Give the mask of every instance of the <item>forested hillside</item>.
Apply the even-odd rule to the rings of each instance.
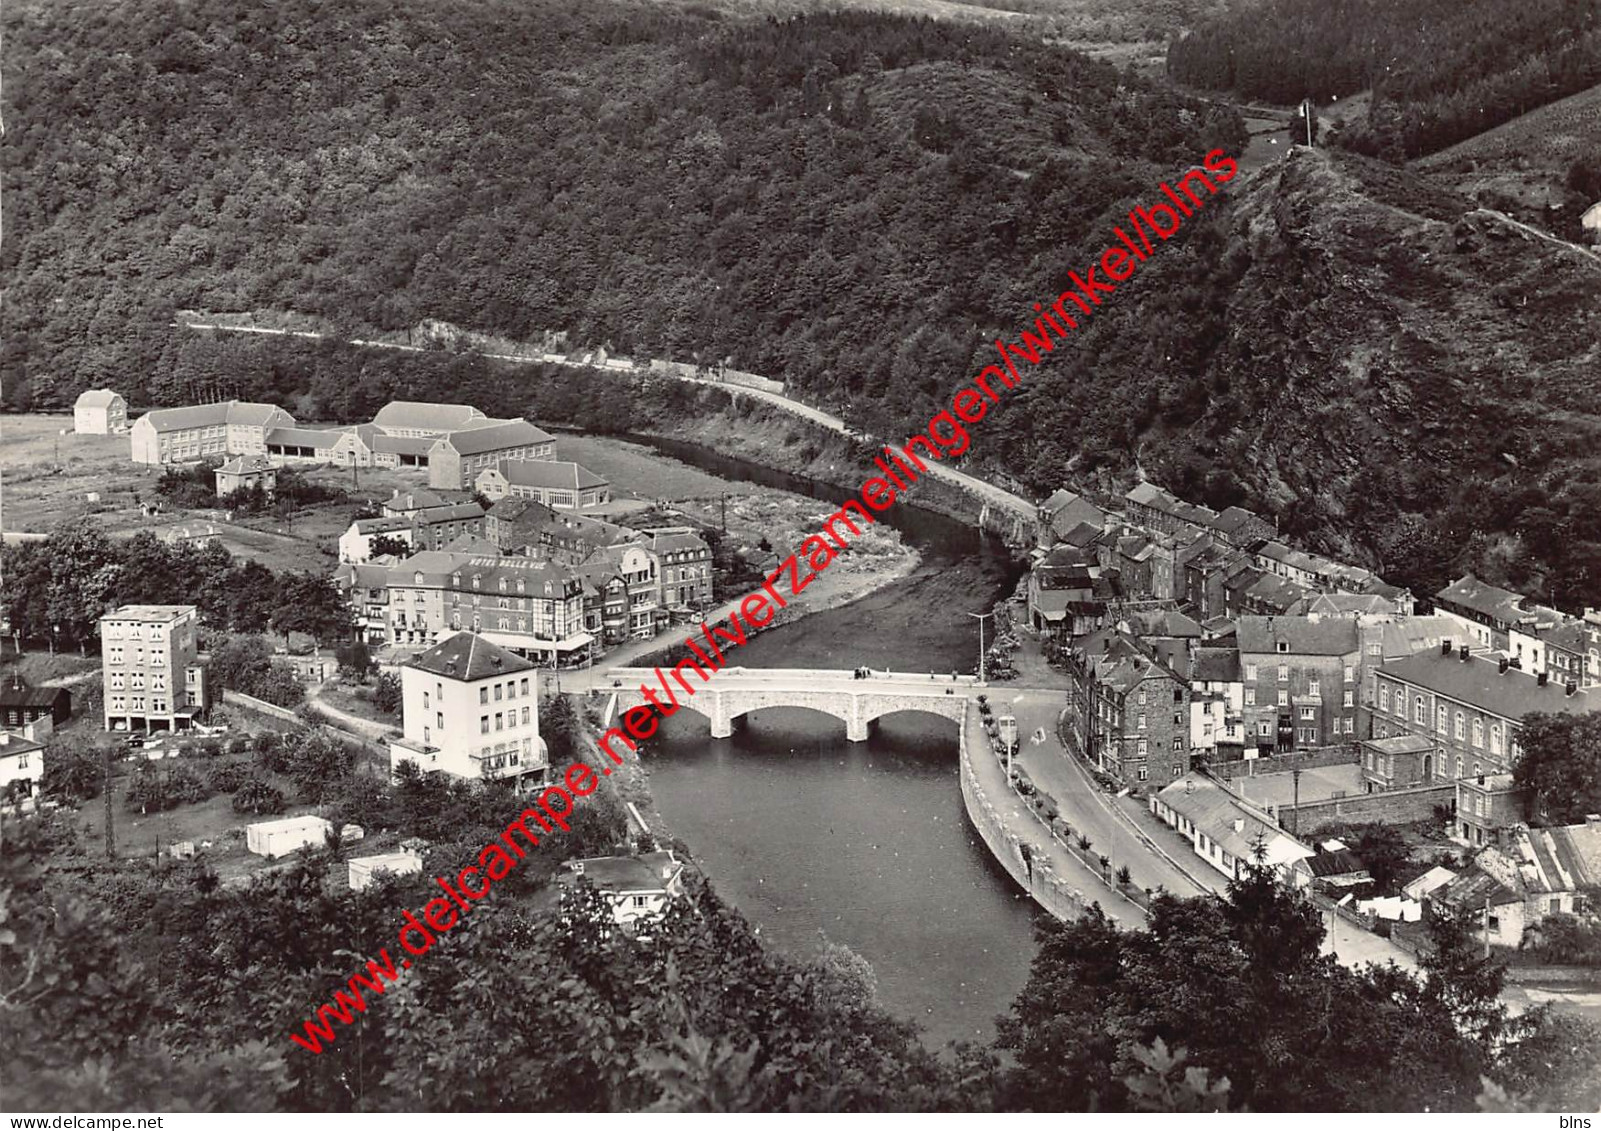
[[[407,328],[426,316],[524,339],[553,329],[624,352],[720,358],[818,389],[871,390],[891,403],[918,403],[967,367],[988,327],[1010,319],[1023,298],[1018,268],[1078,237],[1103,208],[1242,136],[1237,118],[1130,79],[1077,53],[1014,39],[998,28],[859,13],[733,24],[689,11],[613,2],[321,3],[311,0],[245,8],[219,1],[127,0],[88,20],[63,4],[13,4],[7,14],[5,271],[9,279],[4,361],[7,405],[64,406],[81,388],[114,383],[138,403],[182,401],[190,389],[173,361],[172,311],[286,308],[326,317],[345,327]]]
[[[1409,157],[1442,149],[1535,108],[1601,82],[1601,4],[1594,0],[1530,0],[1509,5],[1505,0],[1270,0],[1260,4],[1240,5],[1173,42],[1168,53],[1169,74],[1180,82],[1288,104],[1307,96],[1321,103],[1372,87],[1374,94],[1366,119],[1347,122],[1339,134],[1341,143],[1365,153]]]

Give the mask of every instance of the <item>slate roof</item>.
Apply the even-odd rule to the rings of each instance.
[[[1447,639],[1460,643],[1463,631],[1460,622],[1445,616],[1423,616],[1407,618],[1383,625],[1380,634],[1382,654],[1385,659],[1397,658],[1424,651],[1437,650],[1442,640]]]
[[[1103,527],[1085,522],[1081,522],[1059,537],[1059,541],[1078,548],[1082,548],[1091,544],[1102,532]]]
[[[267,444],[287,445],[317,449],[328,449],[337,444],[345,435],[344,430],[332,429],[310,429],[295,427],[277,427],[266,431],[265,440]]]
[[[119,394],[110,389],[98,389],[96,390],[87,390],[81,393],[75,402],[75,408],[107,408],[111,406],[114,400],[121,399]]]
[[[358,519],[354,523],[358,535],[371,535],[411,529],[412,523],[410,518],[398,516],[389,516],[373,518]]]
[[[1254,843],[1259,837],[1270,846],[1269,860],[1305,859],[1313,856],[1313,851],[1264,820],[1210,778],[1197,775],[1190,775],[1163,788],[1158,795],[1161,801],[1174,811],[1186,817],[1193,825],[1231,855],[1249,862],[1254,857]],[[1235,821],[1244,826],[1236,830]]]
[[[470,682],[516,672],[534,670],[535,665],[470,631],[463,631],[450,636],[412,659],[408,665],[433,674]]]
[[[413,511],[446,505],[446,499],[431,491],[419,490],[403,493],[398,491],[382,504],[392,510]]]
[[[576,462],[532,460],[500,460],[494,468],[512,485],[549,489],[565,489],[580,490],[608,486],[608,481],[596,475]]]
[[[1587,823],[1583,825],[1558,827],[1538,830],[1547,842],[1551,856],[1572,879],[1576,889],[1601,888],[1601,824]]]
[[[415,429],[427,429],[437,434],[470,427],[473,420],[487,419],[481,411],[471,405],[400,401],[392,401],[379,410],[371,422],[380,429],[396,428]]]
[[[1263,574],[1248,586],[1244,591],[1245,595],[1254,601],[1277,609],[1285,613],[1302,600],[1307,591],[1299,584],[1288,579],[1271,574]]]
[[[481,454],[507,448],[553,442],[553,437],[525,420],[514,420],[488,426],[450,432],[438,441],[447,444],[461,455]]]
[[[676,552],[710,553],[708,545],[697,535],[687,530],[671,529],[652,529],[644,531],[646,545],[657,554]]]
[[[447,503],[406,512],[406,516],[424,525],[431,525],[446,522],[479,519],[483,517],[486,512],[475,502],[468,501],[454,504]]]
[[[1227,535],[1234,535],[1254,523],[1261,523],[1265,521],[1253,512],[1237,506],[1230,506],[1219,513],[1217,518],[1211,523],[1212,528]]]
[[[1052,493],[1040,506],[1045,512],[1053,514],[1079,500],[1082,496],[1077,493],[1065,488],[1061,488]]]
[[[70,699],[70,692],[67,688],[58,686],[48,687],[33,687],[20,677],[14,675],[9,679],[0,682],[0,707],[53,707],[62,696],[66,696]]]
[[[1399,611],[1395,602],[1381,595],[1372,593],[1360,594],[1337,592],[1307,594],[1291,612],[1300,615],[1313,612],[1329,615],[1393,615]]]
[[[1403,734],[1385,738],[1363,740],[1362,744],[1379,752],[1392,755],[1426,753],[1433,749],[1434,743],[1427,738],[1411,734]]]
[[[1203,647],[1196,648],[1191,669],[1191,679],[1197,682],[1239,682],[1241,678],[1241,668],[1238,650],[1234,648]]]
[[[286,421],[291,427],[294,422],[292,416],[276,405],[231,400],[210,404],[151,410],[144,417],[158,432],[226,424],[263,426]]]
[[[0,758],[7,758],[31,753],[45,749],[43,744],[12,732],[0,732]]]
[[[273,466],[266,457],[261,455],[237,455],[227,460],[215,470],[219,472],[231,474],[245,474],[256,473],[271,470]]]
[[[1350,849],[1341,849],[1331,852],[1318,852],[1307,860],[1314,877],[1322,878],[1367,873],[1367,867]]]
[[[1561,683],[1551,682],[1539,687],[1536,676],[1514,668],[1499,673],[1497,664],[1472,655],[1465,662],[1456,655],[1444,656],[1436,649],[1384,662],[1378,669],[1380,673],[1435,692],[1444,697],[1476,707],[1507,719],[1518,720],[1532,712],[1576,714],[1601,708],[1601,692],[1581,690],[1570,696]]]
[[[493,543],[478,535],[470,534],[462,534],[450,542],[445,548],[447,552],[470,554],[480,556],[490,555],[497,556],[501,554],[501,549]]]
[[[636,856],[616,856],[567,861],[565,873],[559,877],[561,882],[574,883],[580,872],[597,890],[617,894],[629,893],[666,892],[669,884],[680,874],[684,866],[669,851],[659,851]]]
[[[1241,653],[1278,653],[1278,642],[1288,643],[1287,654],[1336,656],[1356,652],[1359,647],[1359,636],[1357,624],[1350,619],[1247,615],[1238,618],[1237,637]]]
[[[374,438],[370,446],[375,453],[388,453],[415,456],[426,456],[438,438],[433,436],[417,437],[380,434]]]
[[[1437,592],[1435,596],[1437,602],[1447,602],[1490,619],[1515,623],[1523,613],[1523,595],[1491,585],[1478,579],[1469,573]]]
[[[1523,896],[1513,891],[1474,865],[1431,893],[1431,899],[1468,910],[1482,910],[1487,904],[1492,907],[1521,903]]]

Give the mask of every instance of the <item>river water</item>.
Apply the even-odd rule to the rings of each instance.
[[[1033,904],[1015,888],[968,825],[958,785],[956,727],[948,720],[908,713],[887,716],[867,743],[849,743],[842,721],[803,709],[776,708],[750,714],[729,740],[712,740],[705,719],[688,710],[665,722],[645,753],[654,799],[671,831],[686,841],[720,892],[781,949],[803,958],[815,952],[822,938],[847,944],[873,964],[881,1006],[922,1025],[930,1043],[985,1038],[1025,981],[1033,952]],[[741,651],[740,664],[755,667],[872,667],[945,672],[977,663],[977,627],[964,613],[983,610],[1014,585],[1019,572],[1000,547],[954,520],[901,505],[884,514],[925,557],[916,573],[844,608],[818,613],[755,638]],[[725,478],[753,482],[840,502],[847,492],[675,442],[628,437]]]

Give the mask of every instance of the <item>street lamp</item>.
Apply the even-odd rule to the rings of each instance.
[[[984,620],[995,615],[994,610],[984,613],[970,613],[965,614],[979,620],[980,642],[980,650],[978,670],[978,682],[982,684],[986,683],[985,674],[985,659],[986,655],[984,639]]]

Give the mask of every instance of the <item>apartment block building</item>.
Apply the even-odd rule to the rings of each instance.
[[[1069,692],[1080,749],[1103,770],[1133,789],[1158,788],[1186,773],[1190,765],[1190,690],[1187,681],[1156,658],[1132,635],[1109,629],[1086,635],[1070,653],[1069,670],[1073,681]]]
[[[1313,614],[1305,617],[1243,616],[1237,624],[1237,640],[1243,672],[1243,711],[1246,722],[1246,749],[1267,753],[1355,741],[1360,683],[1360,639],[1356,621]]]
[[[191,729],[195,721],[210,705],[204,665],[198,655],[198,608],[188,605],[126,605],[102,615],[99,624],[102,646],[104,730],[181,731]]]
[[[660,604],[665,609],[696,609],[709,605],[712,600],[713,556],[710,547],[689,526],[645,529],[643,546],[654,559],[660,582]]]
[[[521,790],[545,784],[549,763],[545,744],[539,735],[538,674],[534,664],[498,646],[472,631],[454,633],[400,667],[403,704],[403,737],[390,741],[391,772],[407,761],[423,772],[441,772],[457,778],[510,780]]]

